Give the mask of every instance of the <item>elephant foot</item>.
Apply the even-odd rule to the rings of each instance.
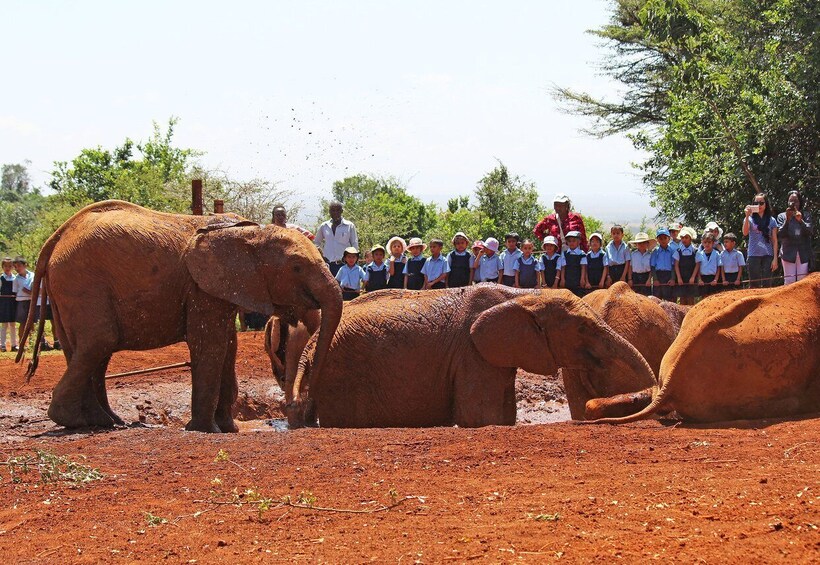
[[[216,418],[216,423],[221,432],[226,433],[238,433],[239,429],[232,417],[228,416],[227,418],[223,418],[219,417]]]
[[[112,428],[118,425],[125,425],[120,418],[115,419],[98,405],[96,403],[92,406],[88,407],[83,407],[81,403],[68,403],[52,400],[47,413],[50,419],[59,425],[69,429],[74,428],[95,427]]]
[[[186,424],[185,429],[187,431],[194,431],[208,433],[221,433],[222,431],[219,427],[214,420],[206,421],[200,421],[192,419]]]

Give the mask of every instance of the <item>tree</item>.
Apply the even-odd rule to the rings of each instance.
[[[365,175],[356,175],[333,183],[332,198],[344,204],[344,217],[352,221],[356,224],[361,250],[368,250],[375,244],[385,245],[390,237],[397,235],[407,239],[414,237],[424,237],[436,223],[436,208],[434,204],[425,204],[419,199],[407,193],[406,189],[396,178],[382,178]],[[325,200],[322,204],[325,210],[329,202]]]
[[[475,195],[478,202],[477,210],[487,218],[492,223],[493,233],[487,233],[485,237],[492,235],[502,238],[505,232],[516,232],[525,238],[530,236],[535,225],[541,218],[540,214],[542,209],[538,202],[538,193],[534,183],[522,179],[518,176],[512,176],[502,162],[498,160],[498,165],[484,176],[477,184]]]
[[[23,163],[11,164],[4,164],[2,167],[2,180],[0,183],[0,200],[4,201],[15,202],[20,200],[31,191],[31,180],[28,171],[29,160]]]
[[[691,0],[616,0],[611,23],[592,33],[610,43],[612,50],[602,69],[626,87],[620,101],[603,100],[586,93],[558,88],[555,93],[568,110],[594,119],[588,132],[600,136],[626,133],[637,148],[650,154],[639,167],[664,220],[683,217],[687,224],[699,226],[713,219],[734,232],[740,229],[743,206],[749,202],[758,185],[781,207],[789,190],[800,187],[812,200],[820,195],[820,97],[817,86],[820,75],[820,43],[814,38],[820,16],[820,5],[812,0]]]
[[[7,164],[2,166],[2,183],[0,187],[0,250],[6,254],[16,255],[22,253],[19,243],[22,236],[38,226],[38,217],[45,205],[46,199],[37,189],[33,188],[27,167],[29,163],[25,162],[21,164]]]
[[[438,238],[442,240],[446,251],[452,249],[451,241],[454,234],[460,231],[464,232],[470,240],[483,239],[495,235],[497,231],[495,224],[488,216],[476,208],[469,205],[469,196],[459,196],[448,201],[447,209],[439,212],[435,226],[427,235],[427,239]]]
[[[302,205],[301,200],[297,199],[295,191],[279,188],[273,181],[257,178],[246,180],[239,180],[233,179],[226,173],[222,171],[212,171],[196,170],[193,174],[193,178],[201,178],[203,182],[203,200],[209,202],[216,198],[224,200],[224,208],[226,212],[231,212],[258,223],[271,223],[272,211],[275,205],[282,205],[286,208],[289,218],[295,218],[299,214]]]

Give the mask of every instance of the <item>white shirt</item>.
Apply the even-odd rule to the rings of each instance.
[[[31,300],[32,296],[31,289],[34,277],[34,273],[28,270],[25,275],[16,274],[13,284],[13,291],[16,295],[16,301],[19,302]]]
[[[567,264],[565,256],[565,253],[572,255],[581,255],[582,257],[579,265],[588,265],[587,256],[579,246],[574,249],[567,248],[566,251],[561,254],[558,261],[557,268],[560,269],[564,268]]]
[[[720,254],[721,263],[725,273],[737,273],[740,267],[746,266],[745,259],[742,253],[735,248],[731,251],[723,249],[725,250]]]
[[[630,257],[631,267],[632,272],[637,273],[647,273],[651,271],[651,266],[650,262],[651,258],[651,253],[648,251],[642,254],[639,250],[633,250]]]
[[[615,245],[614,241],[611,241],[607,244],[605,252],[606,252],[608,265],[622,265],[629,261],[630,261],[630,252],[626,244],[622,240],[620,247]]]
[[[355,247],[358,251],[358,238],[355,225],[351,222],[343,218],[333,234],[332,219],[321,224],[314,239],[314,244],[321,250],[324,257],[331,262],[341,261],[343,258],[344,250],[348,247]]]

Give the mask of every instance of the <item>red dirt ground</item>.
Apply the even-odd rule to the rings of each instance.
[[[820,417],[788,421],[737,422],[714,427],[667,427],[652,421],[618,427],[561,423],[475,429],[303,430],[280,432],[256,418],[279,417],[279,395],[258,333],[241,334],[237,369],[240,380],[241,434],[207,435],[180,431],[189,410],[190,378],[187,369],[108,381],[113,408],[127,421],[142,419],[149,427],[66,434],[45,418],[50,392],[65,367],[61,355],[45,355],[33,382],[25,385],[21,370],[6,356],[0,362],[0,554],[13,563],[171,562],[180,563],[319,561],[328,562],[589,562],[636,561],[817,563],[820,552]],[[9,458],[32,455],[38,448],[98,468],[104,477],[78,488],[65,481],[40,483],[38,472],[10,475]],[[554,380],[522,374],[519,391],[519,420],[543,421],[566,416],[559,399],[561,390]],[[117,353],[109,373],[188,360],[186,347],[179,345],[156,351]],[[313,508],[291,507],[280,502],[289,495],[291,502],[312,501]],[[245,505],[215,504],[235,500],[234,489]]]

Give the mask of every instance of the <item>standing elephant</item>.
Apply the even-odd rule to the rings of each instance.
[[[109,426],[123,423],[109,407],[104,377],[112,353],[122,350],[148,350],[187,340],[191,356],[192,386],[191,419],[185,429],[209,432],[237,432],[230,410],[238,391],[235,373],[236,337],[234,322],[237,307],[270,315],[275,313],[294,322],[309,310],[321,309],[323,315],[313,362],[321,367],[342,311],[340,290],[313,243],[297,232],[272,226],[264,227],[226,215],[207,217],[157,213],[126,202],[108,201],[87,206],[64,223],[45,243],[37,262],[33,292],[50,296],[56,334],[64,348],[68,368],[53,392],[48,414],[53,421],[66,427]],[[32,307],[24,330],[27,336],[32,330],[34,312]],[[36,370],[38,350],[36,345],[28,377]],[[41,318],[37,342],[44,328]]]
[[[663,308],[651,298],[637,293],[626,282],[617,282],[608,289],[601,289],[584,296],[583,299],[603,321],[619,335],[635,347],[648,363],[654,374],[658,375],[662,358],[673,342],[679,329]],[[569,404],[572,418],[578,420],[584,419],[586,402],[596,397],[595,390],[587,390],[584,382],[575,371],[563,369],[562,373],[568,398],[575,399]]]
[[[643,389],[655,383],[653,372],[633,346],[611,330],[587,305],[568,291],[525,291],[490,284],[420,292],[384,290],[347,303],[324,366],[318,370],[312,363],[312,350],[318,343],[314,335],[305,349],[293,387],[295,399],[286,408],[290,425],[295,426],[314,423],[317,417],[323,427],[394,427],[514,425],[516,417],[515,376],[517,367],[538,374],[552,374],[559,367],[578,368],[594,390],[615,394]]]
[[[644,419],[654,414],[674,411],[685,420],[701,422],[782,417],[820,411],[820,274],[813,274],[798,283],[766,291],[754,290],[723,293],[700,302],[687,314],[679,335],[662,361],[658,386],[654,388],[642,410],[627,417],[595,419],[604,423],[623,423]],[[591,419],[610,414],[626,399],[622,397],[592,399],[587,405],[587,415]]]
[[[321,315],[320,310],[309,310],[301,320],[295,325],[290,325],[283,319],[273,315],[265,325],[264,344],[265,350],[270,360],[273,373],[280,387],[285,393],[285,401],[289,403],[292,399],[291,389],[286,383],[293,383],[295,379],[300,357],[310,337],[320,327]]]

